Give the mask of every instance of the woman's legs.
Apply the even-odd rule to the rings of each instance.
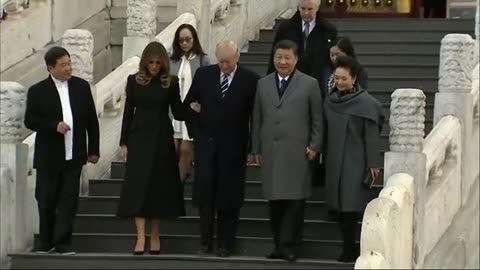
[[[134,252],[143,252],[145,248],[145,218],[137,217],[135,219],[135,223],[137,232],[137,236],[135,246]]]
[[[356,212],[340,212],[340,223],[343,239],[343,251],[341,255],[338,259],[338,261],[345,262],[353,262],[358,258],[359,252],[356,246],[355,239],[355,234]]]
[[[160,243],[159,234],[159,220],[157,219],[152,219],[151,222],[151,228],[150,247],[150,251],[157,252],[159,252],[161,247]]]
[[[190,141],[182,140],[179,145],[179,148],[177,148],[177,153],[179,153],[179,162],[180,178],[182,182],[186,179],[187,176],[190,172],[191,166],[193,159],[193,143]]]

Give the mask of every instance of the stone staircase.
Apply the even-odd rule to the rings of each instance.
[[[322,188],[315,188],[313,196],[307,201],[305,215],[304,242],[299,261],[295,263],[289,263],[279,260],[267,260],[263,257],[272,250],[273,246],[269,224],[267,202],[262,197],[259,167],[247,167],[246,201],[241,211],[241,217],[234,256],[227,258],[220,258],[213,256],[196,256],[200,241],[198,211],[191,205],[192,183],[190,179],[185,183],[186,217],[161,222],[160,227],[163,254],[159,256],[131,256],[135,239],[135,227],[132,220],[120,219],[115,216],[124,172],[124,162],[112,162],[110,179],[91,179],[89,196],[81,198],[74,228],[73,249],[79,253],[73,256],[51,255],[40,255],[26,252],[10,255],[12,269],[50,269],[54,268],[71,269],[99,268],[132,269],[138,268],[149,269],[177,269],[181,268],[200,269],[224,268],[237,269],[342,269],[353,268],[353,264],[343,264],[335,261],[341,250],[341,237],[337,222],[329,221]],[[397,88],[405,87],[423,89],[427,97],[426,134],[432,127],[434,97],[437,89],[440,40],[447,33],[471,33],[473,24],[472,20],[421,20],[411,19],[405,20],[389,19],[367,20],[343,19],[331,21],[339,28],[339,35],[351,37],[355,44],[358,57],[369,74],[369,90],[383,105],[388,120],[391,93]],[[261,30],[259,41],[250,41],[248,52],[241,54],[241,64],[264,75],[267,65],[273,34],[273,30]],[[389,129],[388,122],[382,133],[384,151],[388,151],[388,135]],[[360,230],[360,223],[356,229]]]

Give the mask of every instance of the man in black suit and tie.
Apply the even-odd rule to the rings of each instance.
[[[259,76],[255,73],[237,65],[240,55],[238,47],[233,41],[225,41],[217,44],[216,53],[218,64],[202,67],[196,71],[190,90],[183,103],[192,108],[187,123],[190,135],[194,138],[195,154],[195,176],[193,188],[193,200],[199,210],[201,227],[201,245],[200,253],[212,252],[213,224],[216,212],[217,220],[217,255],[221,257],[228,257],[233,250],[236,231],[238,226],[239,212],[244,200],[245,175],[250,134],[250,122],[256,90],[256,86]]]
[[[72,75],[71,61],[68,51],[60,47],[53,47],[45,54],[45,60],[50,76],[46,79],[32,86],[28,91],[25,118],[24,122],[26,127],[37,132],[35,142],[35,148],[33,164],[37,171],[35,196],[38,204],[39,218],[40,243],[36,248],[36,253],[50,253],[54,251],[61,254],[74,254],[71,245],[72,225],[78,202],[80,179],[82,167],[87,161],[94,164],[99,160],[99,126],[95,106],[88,82]]]

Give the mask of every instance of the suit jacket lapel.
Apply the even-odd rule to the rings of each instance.
[[[60,96],[58,92],[57,88],[53,79],[50,75],[48,78],[49,84],[48,91],[50,92],[48,96],[54,99],[57,111],[58,112],[60,113],[60,116],[63,120],[63,113],[61,101]]]
[[[279,102],[278,105],[281,105],[284,100],[292,93],[297,86],[299,80],[299,76],[298,71],[294,71],[296,72],[292,73],[293,76],[290,78],[291,80],[288,84],[287,88],[286,88],[284,93],[283,93],[282,97]]]
[[[280,100],[278,92],[278,88],[276,80],[277,73],[275,72],[274,72],[269,75],[270,76],[268,89],[268,93],[276,106],[279,106],[279,102]]]

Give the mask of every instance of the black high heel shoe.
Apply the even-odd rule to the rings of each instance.
[[[136,243],[137,245],[138,238],[137,238],[134,243],[134,248],[133,255],[143,255],[145,251],[145,246],[144,244],[144,249],[141,251],[135,251]]]
[[[161,248],[157,249],[159,250],[150,250],[149,253],[151,255],[159,255],[161,252]]]

